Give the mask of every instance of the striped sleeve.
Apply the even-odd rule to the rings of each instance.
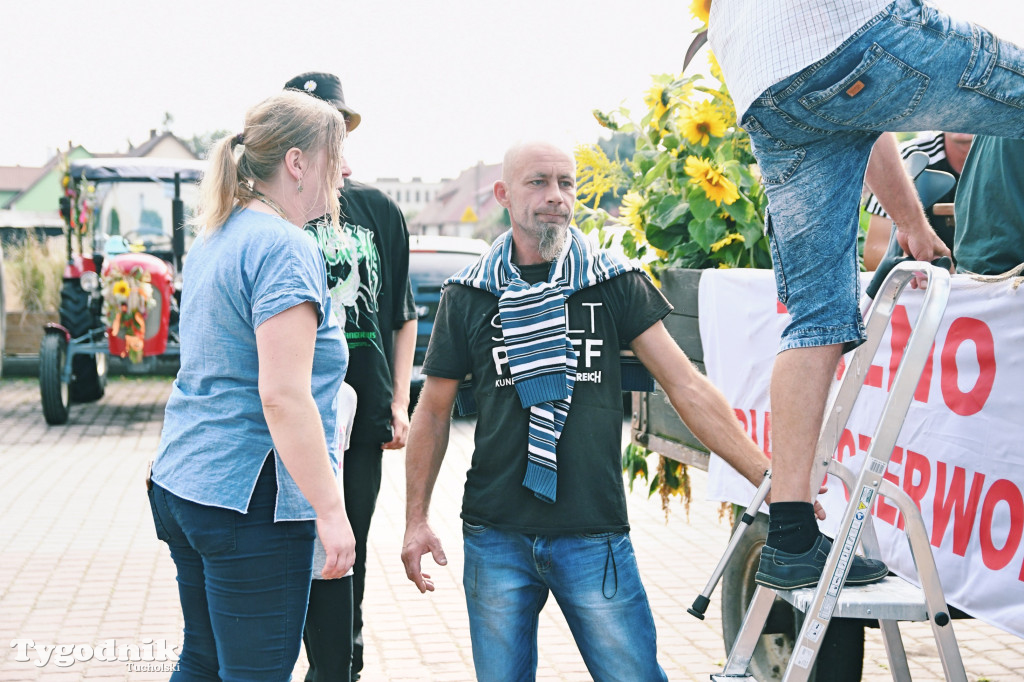
[[[913,139],[903,144],[900,149],[901,157],[905,160],[912,154],[916,152],[925,152],[928,157],[928,168],[932,166],[946,158],[943,132],[932,132]],[[864,210],[871,214],[887,218],[889,217],[874,194],[869,193],[864,204]]]

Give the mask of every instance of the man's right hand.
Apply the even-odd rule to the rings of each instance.
[[[434,533],[426,521],[407,525],[402,552],[402,559],[405,566],[407,577],[415,583],[420,592],[434,591],[435,587],[430,575],[421,571],[421,557],[429,552],[438,565],[445,566],[447,561],[439,539]]]
[[[907,233],[897,227],[897,239],[904,252],[910,255],[916,260],[926,262],[931,262],[941,257],[951,257],[950,250],[932,229],[920,230],[913,233]]]

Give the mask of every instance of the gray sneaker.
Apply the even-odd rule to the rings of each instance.
[[[825,536],[821,533],[810,550],[802,554],[793,554],[765,546],[762,551],[755,579],[756,583],[775,589],[795,589],[817,585],[833,543]],[[879,581],[889,573],[884,562],[855,555],[845,584],[850,585],[868,584]]]

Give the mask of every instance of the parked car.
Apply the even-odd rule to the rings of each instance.
[[[414,405],[424,381],[422,367],[440,297],[441,287],[445,279],[477,260],[490,246],[484,240],[443,236],[412,235],[410,239],[409,273],[418,320],[416,345],[411,383],[411,405]]]

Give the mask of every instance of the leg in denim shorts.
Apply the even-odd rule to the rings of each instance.
[[[854,34],[832,54],[768,89],[748,110],[741,124],[749,133],[769,200],[768,220],[779,298],[788,308],[793,320],[784,332],[780,350],[842,343],[847,351],[862,342],[865,336],[858,308],[859,291],[857,257],[858,208],[864,174],[873,143],[883,131],[938,130],[1024,138],[1024,50],[975,25],[959,21],[917,0],[898,0]]]

